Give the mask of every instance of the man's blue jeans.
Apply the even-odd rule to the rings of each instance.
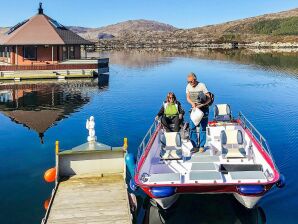
[[[197,148],[204,147],[204,146],[206,142],[206,128],[208,124],[209,108],[203,109],[201,109],[204,114],[204,116],[201,121],[199,125],[197,126],[195,126],[193,122],[190,119],[190,139],[194,147],[199,147]],[[200,140],[198,140],[197,129],[197,127],[200,127]]]

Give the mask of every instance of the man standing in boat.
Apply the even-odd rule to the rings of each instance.
[[[191,105],[192,109],[197,108],[199,108],[204,114],[203,118],[202,119],[198,125],[196,126],[190,118],[190,139],[193,145],[193,151],[195,152],[199,151],[200,153],[204,152],[204,146],[206,142],[206,128],[208,123],[209,107],[211,101],[213,96],[212,95],[207,89],[205,84],[197,81],[197,78],[195,74],[191,72],[187,77],[188,84],[186,88],[186,97],[189,104]],[[199,140],[198,141],[197,127],[201,127],[200,128]]]

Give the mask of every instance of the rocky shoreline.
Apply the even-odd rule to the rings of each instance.
[[[242,43],[233,42],[221,43],[209,43],[189,41],[181,41],[173,39],[171,40],[154,39],[143,41],[145,40],[137,40],[129,39],[131,40],[120,39],[101,40],[95,43],[95,50],[98,51],[116,50],[131,49],[142,49],[163,50],[167,51],[172,50],[180,50],[199,49],[203,48],[210,49],[235,49],[239,48],[244,49],[266,50],[279,51],[298,51],[298,42],[285,42],[287,43],[279,42],[275,43],[269,42],[264,42]]]

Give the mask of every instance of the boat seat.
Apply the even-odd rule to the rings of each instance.
[[[181,174],[179,173],[159,173],[157,174],[151,174],[148,181],[154,183],[166,182],[170,182],[181,183]]]
[[[242,132],[239,130],[223,130],[220,135],[222,150],[222,155],[226,158],[244,158],[246,157],[246,153],[244,147],[244,141]]]
[[[221,173],[216,171],[191,171],[189,174],[189,180],[193,182],[209,183],[211,182],[213,183],[214,181],[219,182],[223,182],[223,178]]]
[[[230,176],[232,180],[267,180],[263,172],[261,171],[239,171],[235,172],[229,172],[229,176]]]
[[[219,121],[231,121],[232,119],[232,115],[230,107],[228,104],[218,104],[214,106],[214,120]]]
[[[161,150],[160,155],[161,159],[167,160],[178,159],[182,159],[182,147],[181,136],[179,132],[165,132],[161,134],[160,135]]]

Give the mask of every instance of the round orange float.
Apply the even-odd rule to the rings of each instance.
[[[44,205],[44,209],[47,210],[49,206],[50,200],[51,199],[47,199],[46,201],[45,199]]]
[[[50,168],[52,169],[48,169],[45,173],[44,176],[44,180],[47,182],[54,182],[56,178],[56,168]]]

